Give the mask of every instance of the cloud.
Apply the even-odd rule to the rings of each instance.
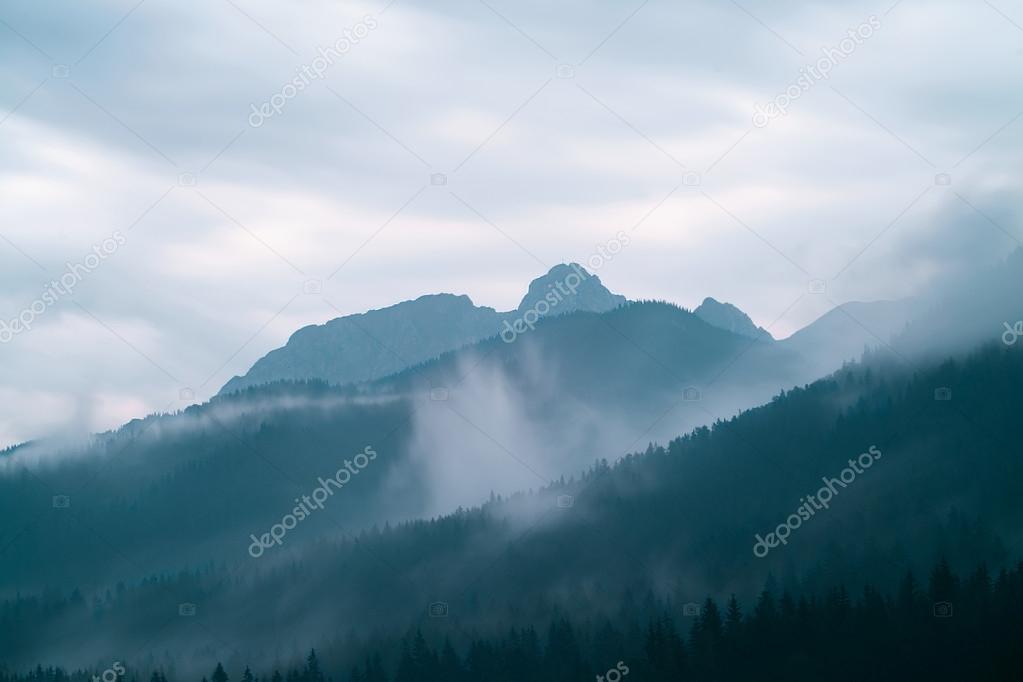
[[[50,275],[109,234],[134,224],[126,246],[74,294],[95,320],[66,300],[23,342],[3,346],[5,396],[24,395],[18,405],[6,398],[3,437],[9,443],[56,428],[79,396],[96,405],[86,413],[92,429],[110,428],[137,408],[162,409],[186,384],[202,399],[302,326],[431,292],[452,291],[501,309],[515,306],[527,282],[555,262],[581,259],[614,233],[645,219],[628,251],[600,273],[609,286],[631,297],[664,298],[692,307],[709,294],[735,303],[782,336],[820,315],[815,302],[789,307],[806,289],[807,277],[836,278],[830,290],[836,300],[897,297],[918,292],[946,274],[996,258],[1013,244],[984,214],[1013,232],[1019,210],[1008,189],[1019,184],[1018,152],[1023,133],[1023,93],[1011,86],[1023,73],[1017,29],[997,13],[964,0],[878,8],[855,3],[768,2],[661,4],[499,2],[422,6],[404,3],[174,3],[95,2],[54,12],[40,3],[14,0],[4,7],[0,68],[9,87],[0,97],[0,234],[0,309],[9,317],[38,295]],[[805,66],[874,13],[882,28],[768,126],[752,129],[753,107],[783,92]],[[276,93],[318,54],[368,13],[380,24],[261,128],[248,126],[250,110]],[[325,300],[299,294],[306,279],[323,279]],[[688,171],[701,181],[671,194]],[[79,331],[66,351],[40,355]],[[934,185],[938,173],[951,174],[951,186]],[[446,174],[446,185],[430,185],[433,173]],[[184,172],[198,182],[178,184]]]

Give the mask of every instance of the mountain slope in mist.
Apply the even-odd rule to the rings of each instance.
[[[1019,345],[1023,327],[1023,247],[1017,249],[1003,262],[991,268],[958,277],[938,287],[931,293],[920,298],[905,330],[894,339],[892,347],[905,357],[939,358],[950,353],[962,352],[982,343],[998,340],[1007,345]]]
[[[902,325],[909,304],[874,304],[836,311],[789,339],[770,343],[718,329],[692,313],[665,303],[623,305],[602,314],[579,312],[545,318],[512,338],[498,336],[418,365],[411,358],[397,358],[407,369],[390,377],[340,390],[315,384],[273,384],[222,397],[177,416],[152,417],[80,446],[40,443],[17,449],[3,458],[12,472],[26,465],[30,474],[0,477],[0,509],[8,523],[0,529],[0,542],[26,542],[20,527],[30,521],[28,494],[39,500],[66,494],[76,501],[67,515],[98,528],[125,525],[124,556],[150,570],[172,555],[182,567],[207,554],[222,560],[245,560],[245,538],[279,519],[296,496],[336,469],[337,462],[371,444],[382,456],[337,507],[338,521],[325,514],[291,536],[299,544],[321,532],[345,531],[380,522],[448,512],[458,505],[472,505],[488,493],[533,487],[579,471],[601,457],[613,458],[650,440],[663,440],[768,400],[780,390],[813,380],[819,372],[834,371],[836,351],[853,356],[867,324],[873,332]],[[1000,338],[999,318],[1020,305],[1007,286],[1019,282],[1019,257],[978,277],[976,286],[957,286],[946,304],[933,307],[890,343],[901,360],[947,345],[958,349],[973,340]],[[44,561],[49,544],[26,545],[0,568],[0,579],[64,583],[72,578],[65,563]],[[41,520],[58,524],[48,536],[75,550],[80,581],[108,578],[103,551],[79,528],[63,528],[61,516]],[[225,500],[222,491],[240,489],[248,502],[240,507]],[[976,312],[973,298],[984,290],[986,300],[999,302],[983,313]]]
[[[946,556],[954,566],[985,561],[995,570],[1021,551],[1019,493],[1023,472],[1012,435],[1022,403],[1023,351],[990,346],[968,358],[915,369],[878,358],[787,394],[760,408],[609,465],[601,461],[580,478],[445,516],[304,547],[286,545],[279,555],[228,570],[222,568],[146,582],[95,603],[50,595],[33,603],[27,596],[4,607],[0,656],[12,661],[73,663],[68,652],[115,648],[211,665],[213,658],[265,665],[298,652],[281,643],[281,634],[316,647],[336,633],[350,652],[388,632],[392,642],[415,625],[460,640],[469,633],[545,621],[560,613],[583,619],[631,612],[646,593],[679,599],[736,593],[746,602],[768,580],[802,591],[840,584],[857,591],[865,580],[889,590],[909,571]],[[160,615],[178,603],[200,601],[204,630]],[[808,518],[798,523],[788,520],[812,492],[822,502],[829,479],[835,493]],[[796,526],[763,557],[756,553],[757,540],[787,523]],[[428,618],[430,603],[443,603],[445,620]],[[935,400],[935,387],[950,387],[953,400]],[[857,461],[860,473],[845,478],[852,461]]]
[[[590,466],[598,457],[614,458],[649,440],[668,437],[771,396],[800,363],[783,349],[714,328],[687,311],[663,303],[628,304],[603,314],[580,312],[545,319],[508,344],[499,336],[376,382],[336,388],[320,382],[279,382],[220,397],[176,415],[153,416],[78,445],[33,443],[6,453],[0,478],[0,510],[14,550],[0,568],[0,585],[89,584],[137,570],[159,570],[170,557],[176,570],[206,558],[235,563],[248,561],[249,534],[259,534],[291,510],[296,499],[368,445],[380,455],[330,506],[288,536],[298,546],[324,534],[348,532],[378,523],[448,512],[458,506],[475,504],[492,490],[505,493],[542,485]],[[65,514],[46,514],[24,537],[16,534],[53,495],[67,495],[72,502]],[[114,541],[82,530],[118,528],[118,554],[128,561],[110,565],[102,545]],[[45,560],[58,547],[76,554],[75,566]]]
[[[853,302],[842,304],[780,342],[802,356],[815,373],[822,374],[833,370],[842,362],[859,358],[866,348],[881,348],[905,360],[933,360],[964,352],[978,345],[997,340],[1014,344],[1023,331],[1023,248],[1018,248],[1003,261],[938,283],[918,296],[893,301]]]
[[[828,334],[812,339],[813,329],[777,343],[753,339],[714,327],[694,314],[669,304],[646,303],[621,306],[602,314],[581,311],[543,319],[507,343],[500,335],[421,364],[399,358],[409,369],[377,381],[337,389],[320,383],[269,384],[219,398],[178,415],[153,416],[82,444],[36,442],[5,453],[0,481],[0,542],[11,548],[0,568],[0,586],[90,584],[165,567],[169,557],[176,569],[206,558],[244,563],[250,533],[260,533],[287,513],[294,500],[364,447],[373,446],[381,456],[333,506],[334,512],[317,516],[288,538],[298,546],[325,533],[345,532],[383,522],[445,513],[459,505],[473,505],[489,493],[531,488],[577,472],[601,458],[611,459],[653,440],[664,440],[771,399],[780,390],[811,381],[820,367],[793,348],[830,346]],[[1020,304],[1010,292],[998,299],[999,286],[1019,281],[1018,259],[990,272],[929,318],[924,316],[893,342],[899,362],[946,342],[958,347],[972,339],[999,339],[998,318]],[[120,562],[111,566],[103,546],[113,541],[82,530],[121,528]],[[972,329],[972,294],[987,289],[987,300],[999,300]],[[31,510],[62,494],[72,498],[70,511],[33,514]],[[75,554],[75,567],[45,559],[57,550]],[[900,308],[889,319],[902,320]],[[858,323],[868,317],[856,309]],[[227,490],[244,502],[236,505]]]
[[[715,409],[722,415],[739,410],[733,405],[751,406],[769,398],[780,389],[799,382],[801,358],[784,347],[765,343],[713,326],[687,310],[664,302],[631,303],[602,314],[580,313],[544,320],[533,330],[516,335],[510,343],[508,337],[493,338],[372,384],[367,390],[390,391],[451,386],[461,381],[466,366],[498,368],[527,398],[533,411],[541,413],[573,400],[618,411],[628,418],[659,415],[659,411],[684,402],[700,408],[699,424],[715,419]]]
[[[907,299],[894,301],[850,302],[839,305],[805,327],[779,342],[803,357],[807,367],[813,373],[822,375],[834,370],[843,362],[857,360],[869,348],[888,347],[896,336],[903,331],[911,318],[918,313],[917,301]]]
[[[643,588],[684,580],[706,591],[750,589],[763,565],[782,577],[836,571],[842,576],[883,575],[879,558],[966,554],[998,561],[1019,549],[1017,492],[1021,479],[1015,440],[1021,370],[1017,349],[1000,349],[911,373],[919,359],[984,338],[1001,344],[997,317],[1015,314],[1019,299],[998,288],[1018,281],[1014,260],[916,320],[863,368],[850,368],[805,389],[786,390],[815,368],[786,341],[769,342],[720,329],[684,309],[661,303],[630,303],[606,312],[548,316],[520,332],[479,342],[375,381],[341,387],[319,382],[277,382],[222,396],[180,414],[149,417],[81,445],[32,443],[0,456],[0,590],[5,598],[53,589],[99,595],[122,580],[136,591],[124,600],[100,598],[98,612],[110,614],[110,637],[126,639],[147,633],[145,618],[121,622],[118,608],[158,613],[174,600],[202,600],[245,626],[222,625],[254,647],[273,640],[276,622],[321,634],[347,612],[391,628],[412,605],[455,589],[437,577],[468,584],[457,568],[479,560],[496,561],[515,537],[529,540],[508,559],[509,575],[539,601],[563,599],[575,591],[626,590],[640,560]],[[848,512],[816,517],[799,531],[799,539],[759,563],[752,553],[752,534],[772,532],[825,477],[836,477],[846,461],[876,445],[885,456],[870,487],[857,485],[840,494],[839,504],[866,496]],[[337,495],[256,558],[251,545],[347,461],[370,446],[376,455]],[[54,624],[46,601],[10,602],[1,631],[23,632],[14,652],[45,639],[18,615],[32,612],[38,623]],[[607,489],[603,463],[588,474],[589,488],[551,482],[719,419],[713,433],[705,428],[616,467]],[[488,495],[541,488],[544,496],[522,495],[485,513],[447,515],[458,505],[471,506]],[[437,524],[416,523],[397,534],[369,530],[357,544],[331,545],[339,537],[393,522],[442,514]],[[551,535],[539,531],[566,508],[579,526]],[[486,592],[500,609],[512,589],[495,575]],[[90,650],[78,615],[70,616],[64,636]],[[381,581],[379,560],[399,568],[400,588]],[[990,308],[972,311],[971,295],[990,286]],[[771,397],[786,386],[785,395],[734,420],[729,415]],[[197,643],[186,632],[167,649],[194,652]],[[462,608],[483,622],[486,607],[469,600]],[[250,612],[245,603],[273,603],[268,612]],[[573,495],[574,503],[550,505],[557,495]],[[153,574],[161,577],[142,590],[137,581]]]

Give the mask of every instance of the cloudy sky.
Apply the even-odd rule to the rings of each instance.
[[[598,271],[608,287],[631,298],[659,298],[695,307],[706,295],[733,302],[779,337],[791,333],[840,301],[912,296],[955,272],[997,259],[1017,246],[1023,92],[1023,1],[1011,0],[841,2],[605,0],[544,2],[499,0],[383,0],[376,2],[229,0],[7,0],[0,10],[0,320],[28,319],[0,339],[0,445],[63,430],[108,429],[128,419],[204,399],[304,325],[439,291],[469,294],[477,304],[512,309],[531,280],[559,261],[583,261],[621,230],[632,234],[631,244]],[[754,125],[754,115],[788,90],[788,106]],[[52,292],[70,264],[79,266],[70,292]],[[814,279],[827,281],[827,294],[807,294]],[[830,60],[827,79],[806,69]]]

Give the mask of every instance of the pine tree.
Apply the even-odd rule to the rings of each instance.
[[[415,663],[411,654],[407,639],[402,641],[402,649],[395,678],[395,682],[421,682],[418,676]]]
[[[324,679],[315,650],[311,649],[307,657],[305,669],[302,676],[303,682],[323,682]]]
[[[735,595],[732,594],[728,602],[724,625],[724,635],[733,640],[739,636],[743,622],[741,609]]]
[[[460,660],[449,639],[445,638],[444,643],[440,657],[438,672],[438,679],[444,680],[448,682],[460,682],[464,676],[464,671]]]
[[[954,602],[958,591],[958,580],[953,574],[945,558],[942,558],[930,575],[929,588],[929,596],[932,602]]]
[[[380,654],[374,654],[371,658],[367,657],[365,664],[365,682],[388,682],[388,678],[384,670]]]

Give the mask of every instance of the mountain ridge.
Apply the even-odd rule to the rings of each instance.
[[[730,303],[717,301],[714,297],[708,297],[692,312],[712,325],[749,338],[770,341],[774,341],[773,336],[766,330],[761,327],[757,327],[746,313]]]
[[[518,306],[510,311],[500,312],[490,306],[476,306],[468,295],[447,293],[427,294],[382,308],[335,318],[322,324],[302,327],[291,335],[285,345],[271,351],[257,361],[245,375],[232,377],[219,391],[218,395],[235,392],[249,386],[284,379],[319,379],[342,385],[381,378],[500,333],[504,322],[510,324],[533,312],[536,319],[566,314],[577,311],[604,312],[627,302],[625,297],[609,291],[596,276],[575,263],[556,265],[543,275],[532,280]],[[542,302],[546,310],[538,310]]]
[[[575,262],[557,264],[531,281],[517,308],[503,312],[488,306],[477,306],[468,295],[447,293],[427,294],[378,309],[343,316],[297,329],[284,345],[271,351],[255,362],[246,374],[232,377],[216,395],[228,394],[256,385],[280,381],[317,379],[340,385],[374,381],[422,364],[448,353],[502,334],[509,340],[535,325],[540,319],[582,312],[604,313],[624,305],[630,300],[607,289],[598,276]],[[754,324],[747,314],[732,304],[708,297],[693,313],[709,325],[748,338],[774,342],[770,333]]]

